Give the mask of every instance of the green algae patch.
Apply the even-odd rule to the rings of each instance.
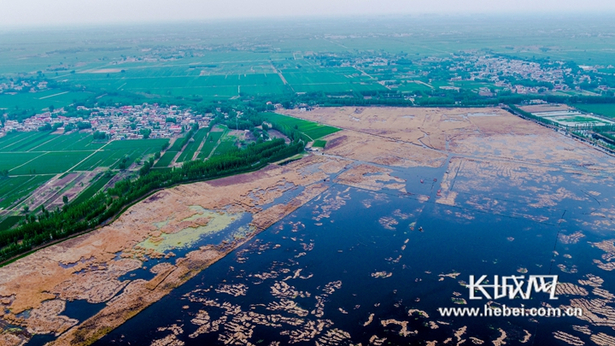
[[[213,211],[205,209],[199,206],[191,206],[190,209],[199,212],[181,221],[180,223],[185,223],[189,226],[173,233],[164,233],[164,231],[145,240],[137,245],[143,248],[150,249],[163,253],[175,249],[187,248],[192,246],[198,242],[203,236],[216,234],[226,229],[236,220],[242,217],[245,213],[231,213],[220,211]]]

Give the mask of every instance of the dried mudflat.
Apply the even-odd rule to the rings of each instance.
[[[527,206],[537,208],[551,205],[565,198],[585,198],[565,189],[552,190],[548,184],[540,186],[540,182],[557,182],[558,176],[549,173],[563,168],[581,182],[598,182],[593,172],[614,173],[615,160],[586,145],[514,116],[499,108],[459,109],[415,108],[345,108],[320,108],[308,112],[286,111],[290,115],[339,127],[344,130],[328,136],[325,154],[310,155],[284,166],[270,166],[260,171],[212,181],[184,185],[158,192],[130,208],[112,224],[89,233],[39,251],[0,269],[0,317],[10,324],[21,327],[25,332],[0,334],[2,344],[19,346],[33,334],[55,334],[54,345],[83,345],[90,344],[164,296],[260,232],[327,190],[331,182],[372,191],[387,189],[408,195],[405,179],[394,175],[393,167],[447,167],[436,198],[437,203],[456,206],[459,192],[480,211],[497,212],[502,204],[485,197],[501,178],[519,186],[527,186]],[[247,213],[253,216],[248,226],[234,233],[231,241],[199,247],[192,245],[199,235],[220,233],[235,217]],[[62,315],[66,302],[76,300],[106,304],[97,314],[87,320],[81,321]],[[126,274],[141,268],[147,260],[166,257],[172,261],[151,268],[154,277],[149,280],[126,278]],[[615,213],[612,207],[598,211],[605,216],[589,226],[598,229],[609,227]],[[290,191],[298,191],[290,200],[280,203],[275,200]],[[530,219],[536,219],[526,210],[513,211]],[[589,309],[593,308],[580,300],[574,304]],[[187,250],[183,256],[176,256],[177,250]],[[588,193],[599,199],[600,192]]]

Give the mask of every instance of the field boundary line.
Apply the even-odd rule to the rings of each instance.
[[[35,149],[50,142],[55,140],[58,139],[57,136],[56,138],[52,138],[47,141],[40,144],[26,151],[27,152],[37,152],[33,149]]]
[[[63,92],[51,95],[45,96],[38,99],[41,100],[53,97],[58,96],[69,93],[71,91],[66,91],[64,92]]]
[[[51,152],[47,151],[46,152],[42,152],[42,154],[38,156],[37,156],[30,160],[26,162],[21,165],[15,167],[8,171],[10,172],[27,164],[33,161],[38,158],[47,154]]]
[[[114,141],[110,141],[98,149],[95,150],[89,155],[67,170],[64,172],[69,172],[76,168],[77,167],[82,163],[100,151],[101,151],[108,145]]]
[[[10,147],[15,145],[29,138],[29,136],[24,136],[24,138],[22,138],[15,142],[9,143],[1,148],[3,150]],[[4,136],[3,138],[5,138]]]

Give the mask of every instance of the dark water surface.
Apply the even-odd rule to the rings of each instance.
[[[606,278],[602,288],[614,292],[613,281],[592,262],[604,253],[588,243],[605,239],[604,232],[590,229],[584,222],[593,208],[592,202],[564,199],[555,206],[527,207],[535,195],[528,188],[533,184],[527,181],[521,188],[505,183],[490,187],[489,198],[498,200],[500,206],[491,210],[475,207],[469,194],[459,193],[457,207],[433,203],[439,184],[432,180],[442,178],[443,169],[396,170],[396,175],[408,180],[409,196],[389,189],[376,192],[336,185],[212,266],[102,339],[96,344],[150,345],[153,341],[169,337],[186,345],[223,345],[224,335],[230,335],[230,321],[241,314],[229,314],[221,307],[203,303],[208,300],[220,305],[227,302],[243,313],[274,314],[315,322],[327,320],[327,326],[312,339],[297,344],[312,344],[328,330],[336,329],[348,333],[338,344],[370,344],[371,337],[386,338],[385,344],[424,344],[428,340],[442,342],[449,338],[456,342],[455,331],[467,326],[464,339],[470,336],[483,340],[487,346],[500,335],[500,328],[507,333],[506,345],[520,345],[525,333],[533,335],[529,344],[546,345],[562,343],[552,337],[559,329],[589,342],[589,336],[573,331],[571,325],[589,325],[575,317],[543,318],[513,317],[443,317],[438,312],[439,307],[469,306],[482,308],[486,301],[470,301],[468,289],[461,284],[471,275],[520,275],[527,268],[527,275],[558,274],[560,282],[576,282],[590,272]],[[287,332],[300,329],[294,325],[266,326],[248,321],[252,344],[268,345],[278,340],[282,345],[291,342]],[[271,287],[277,282],[283,282],[308,295],[289,298],[309,314],[301,316],[288,311],[267,309],[268,305],[283,300],[272,294]],[[510,306],[541,307],[545,302],[554,306],[569,304],[571,297],[561,296],[556,303],[543,294],[537,294],[527,301],[502,299],[497,302]],[[192,335],[200,326],[191,321],[200,311],[206,311],[212,322],[228,315],[217,331]],[[341,281],[341,287],[324,297],[324,315],[317,317],[314,310],[326,284]],[[557,237],[583,230],[585,237],[576,244],[562,244]],[[224,285],[245,285],[245,295],[234,296],[215,290]],[[406,321],[410,335],[400,336],[401,325],[384,326],[380,321],[388,319]],[[596,186],[572,183],[565,187],[580,195]],[[592,332],[613,335],[612,328],[591,326]],[[388,216],[398,222],[387,229],[381,220]],[[428,316],[408,315],[410,309],[423,310]],[[458,305],[453,302],[454,297],[466,299],[467,305]],[[547,220],[534,221],[526,216],[545,216]],[[322,217],[323,210],[332,206],[330,217]],[[430,196],[428,201],[420,202],[418,194]],[[263,279],[257,274],[274,273],[273,277]],[[598,188],[612,192],[613,187],[607,184]],[[373,322],[364,326],[370,314],[374,314]],[[372,277],[380,272],[391,277]],[[455,278],[444,274],[459,273]],[[169,326],[180,327],[172,331]]]

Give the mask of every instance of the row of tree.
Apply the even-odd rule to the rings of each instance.
[[[192,161],[185,163],[182,167],[169,170],[159,170],[151,169],[154,160],[145,161],[140,173],[140,177],[134,180],[124,180],[116,183],[114,187],[102,193],[97,194],[82,202],[65,204],[63,208],[52,211],[42,210],[36,215],[29,215],[22,224],[12,229],[0,232],[0,262],[29,251],[34,247],[90,229],[107,222],[128,206],[136,202],[155,190],[193,181],[212,179],[259,169],[270,163],[292,156],[303,151],[305,144],[301,141],[296,141],[287,145],[281,138],[271,141],[251,144],[242,150],[232,151],[205,161]]]

